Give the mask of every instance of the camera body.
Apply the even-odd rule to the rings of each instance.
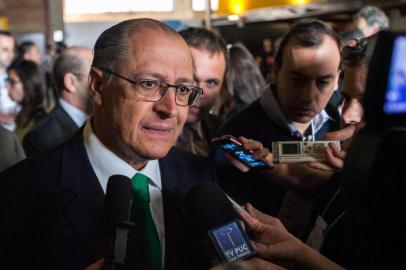
[[[325,149],[327,148],[329,143],[332,143],[336,145],[339,150],[340,148],[340,141],[280,141],[272,143],[273,158],[273,163],[277,164],[282,163],[300,163],[312,161],[320,161],[318,162],[326,161]]]
[[[406,127],[406,67],[405,63],[406,55],[406,32],[392,31],[382,31],[377,35],[374,47],[374,52],[369,67],[365,96],[364,113],[367,125],[382,128],[402,128]]]

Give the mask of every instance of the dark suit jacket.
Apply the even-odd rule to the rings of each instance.
[[[25,158],[25,154],[20,142],[14,133],[9,131],[2,127],[0,127],[0,172],[15,164],[19,161]]]
[[[84,147],[82,134],[80,132],[68,142],[48,153],[25,161],[5,171],[0,177],[0,260],[4,269],[80,269],[111,253],[108,244],[109,240],[104,231],[102,210],[104,198],[103,191],[89,161]],[[182,204],[185,193],[194,185],[204,181],[213,181],[216,173],[206,161],[183,151],[173,148],[166,157],[159,161],[161,170],[165,228],[165,269],[208,269],[208,263],[197,249],[197,243]]]
[[[79,128],[63,108],[58,104],[50,113],[42,118],[26,135],[23,140],[23,146],[28,157],[47,152],[51,150],[57,146],[63,143],[77,132]]]

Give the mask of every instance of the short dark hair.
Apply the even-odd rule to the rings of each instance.
[[[63,51],[62,54],[57,57],[53,66],[53,71],[52,73],[54,82],[59,94],[64,87],[64,76],[68,73],[73,73],[77,78],[82,78],[84,70],[84,63],[80,56],[75,53],[75,47],[71,47]]]
[[[359,18],[363,18],[369,26],[376,24],[379,26],[379,30],[387,29],[389,26],[389,20],[385,13],[379,8],[375,6],[365,6],[354,15],[353,18],[355,20]]]
[[[0,35],[8,36],[9,37],[14,38],[13,34],[9,31],[4,30],[0,30]]]
[[[179,31],[179,33],[184,39],[188,45],[190,47],[201,50],[207,51],[211,54],[222,53],[227,61],[227,46],[224,40],[220,35],[213,31],[203,28],[191,27],[184,30]]]
[[[288,44],[293,43],[296,45],[303,47],[317,47],[321,45],[325,36],[331,37],[336,43],[340,52],[341,50],[341,43],[340,38],[336,32],[325,23],[323,21],[316,19],[304,19],[294,24],[289,31],[283,38],[279,46],[275,56],[275,63],[277,68],[281,68],[283,63],[283,53]]]

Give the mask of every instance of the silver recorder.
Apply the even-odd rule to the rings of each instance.
[[[339,150],[340,148],[340,141],[281,141],[272,143],[273,163],[277,164],[282,163],[298,163],[312,161],[326,161],[325,148],[330,146],[327,144],[332,143],[336,145]]]

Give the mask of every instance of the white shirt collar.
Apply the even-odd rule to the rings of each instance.
[[[59,102],[61,106],[72,119],[78,127],[81,127],[86,121],[88,117],[85,113],[75,107],[71,105],[67,102],[61,98],[60,97]]]
[[[282,110],[271,89],[272,88],[267,88],[262,94],[260,98],[260,103],[262,107],[266,112],[269,117],[277,124],[282,127],[287,129],[293,136],[298,136],[295,134],[300,134],[303,140],[315,140],[315,135],[320,129],[324,124],[326,122],[331,118],[324,109],[312,119],[311,124],[311,135],[307,136],[303,136],[293,124],[292,122],[287,119]]]
[[[158,160],[152,160],[148,161],[146,166],[139,172],[107,148],[96,136],[92,129],[90,120],[88,120],[83,130],[84,143],[90,162],[105,193],[106,191],[107,183],[110,176],[120,174],[129,177],[130,179],[138,172],[142,173],[148,177],[150,182],[149,184],[154,186],[162,190],[161,177],[159,169],[159,164]]]

